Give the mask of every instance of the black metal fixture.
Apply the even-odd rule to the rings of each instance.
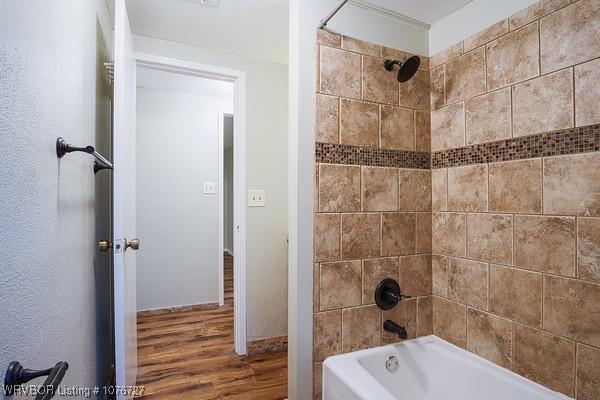
[[[391,278],[386,278],[379,283],[375,291],[375,301],[378,307],[383,310],[387,310],[391,309],[398,304],[399,301],[404,298],[409,298],[412,296],[402,295],[401,293],[399,284],[395,280]]]
[[[94,174],[101,170],[108,169],[113,169],[113,164],[103,156],[97,152],[93,146],[78,147],[68,144],[62,137],[58,137],[56,143],[56,153],[58,158],[62,158],[67,154],[73,152],[83,152],[91,155],[95,157],[97,161],[95,161],[94,166]]]
[[[36,397],[35,400],[48,400],[52,398],[56,392],[58,386],[61,382],[68,368],[68,363],[64,361],[59,362],[52,368],[41,370],[35,370],[25,369],[18,361],[13,361],[8,366],[4,381],[4,393],[11,397],[15,392],[17,387],[33,379],[45,376],[47,377],[43,384],[43,388]]]
[[[420,57],[415,55],[410,57],[403,62],[398,60],[385,60],[384,65],[385,69],[389,71],[393,71],[395,65],[399,65],[399,69],[397,77],[398,81],[404,83],[411,79],[416,73],[420,65]]]
[[[406,330],[405,327],[401,326],[395,322],[391,320],[386,320],[383,325],[384,330],[391,333],[398,335],[399,338],[403,340],[407,339],[408,335]]]

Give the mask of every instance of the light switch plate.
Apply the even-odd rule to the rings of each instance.
[[[266,199],[265,190],[249,190],[248,193],[248,206],[251,207],[265,207],[266,205]]]
[[[204,182],[203,187],[203,193],[206,194],[215,194],[215,183],[213,182]]]

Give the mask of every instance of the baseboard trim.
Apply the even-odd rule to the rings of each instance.
[[[279,336],[277,337],[267,338],[247,341],[247,354],[250,355],[266,353],[279,352],[287,351],[288,341],[288,336]]]
[[[157,309],[137,311],[137,316],[140,317],[165,314],[177,312],[194,311],[209,310],[219,308],[219,303],[204,303],[202,304],[188,305]]]

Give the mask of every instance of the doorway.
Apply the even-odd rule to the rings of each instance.
[[[139,298],[138,311],[148,314],[179,310],[208,308],[216,303],[225,307],[225,268],[228,264],[225,256],[230,257],[232,277],[227,281],[233,284],[230,293],[237,300],[232,304],[235,353],[242,355],[246,353],[245,270],[245,227],[244,120],[244,73],[237,71],[141,54],[137,58],[139,98],[137,108],[149,115],[146,127],[139,127],[145,121],[138,121],[138,132],[158,130],[157,135],[148,137],[138,137],[138,176],[144,177],[136,183],[138,194],[138,231],[147,244],[146,263],[142,252],[137,256],[140,266],[145,264],[149,272],[140,267],[138,282]],[[213,130],[213,135],[197,135],[192,128],[186,137],[185,107],[190,107],[192,123],[203,125],[205,131]],[[231,180],[227,188],[224,180],[226,153],[230,154]],[[176,274],[173,265],[187,265],[187,274]],[[231,241],[225,253],[225,232],[229,233]],[[225,206],[225,195],[232,205],[229,211]],[[199,263],[205,266],[203,273],[199,273]],[[228,127],[230,135],[227,139],[223,136]],[[165,110],[171,110],[171,116],[164,116]],[[173,122],[165,121],[163,117],[171,118]],[[188,256],[195,252],[195,257]]]

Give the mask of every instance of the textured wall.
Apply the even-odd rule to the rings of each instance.
[[[318,31],[318,80],[316,100],[316,142],[325,149],[317,156],[315,197],[314,338],[314,398],[320,398],[320,382],[322,362],[328,356],[376,346],[399,340],[382,329],[383,320],[391,319],[405,326],[410,338],[431,333],[431,174],[427,164],[423,170],[411,155],[429,152],[429,82],[428,59],[424,57],[422,67],[410,82],[399,85],[395,73],[384,70],[383,58],[406,59],[407,53],[347,37]],[[414,297],[403,301],[393,310],[382,312],[374,303],[374,292],[378,283],[387,276],[398,280],[404,293]],[[361,157],[351,161],[352,155],[372,151],[373,157]],[[323,161],[334,158],[340,160],[335,163]]]
[[[106,310],[96,308],[107,298],[108,282],[96,280],[106,278],[107,258],[96,257],[96,189],[107,194],[108,186],[96,187],[91,157],[75,153],[58,161],[55,152],[55,140],[59,135],[76,145],[101,144],[106,149],[109,116],[107,80],[102,63],[109,60],[112,33],[105,1],[7,1],[0,2],[0,153],[0,244],[0,273],[2,281],[0,288],[0,366],[5,367],[11,360],[19,360],[28,368],[46,368],[61,360],[69,361],[70,367],[63,382],[68,385],[89,386],[104,382],[108,357],[112,352],[104,338],[110,334]],[[105,204],[99,204],[105,213]]]
[[[600,399],[600,151],[600,125],[600,117],[598,80],[600,76],[600,0],[560,1],[544,0],[431,57],[431,134],[434,168],[432,172],[433,298],[433,318],[434,334],[539,383],[578,399]]]

